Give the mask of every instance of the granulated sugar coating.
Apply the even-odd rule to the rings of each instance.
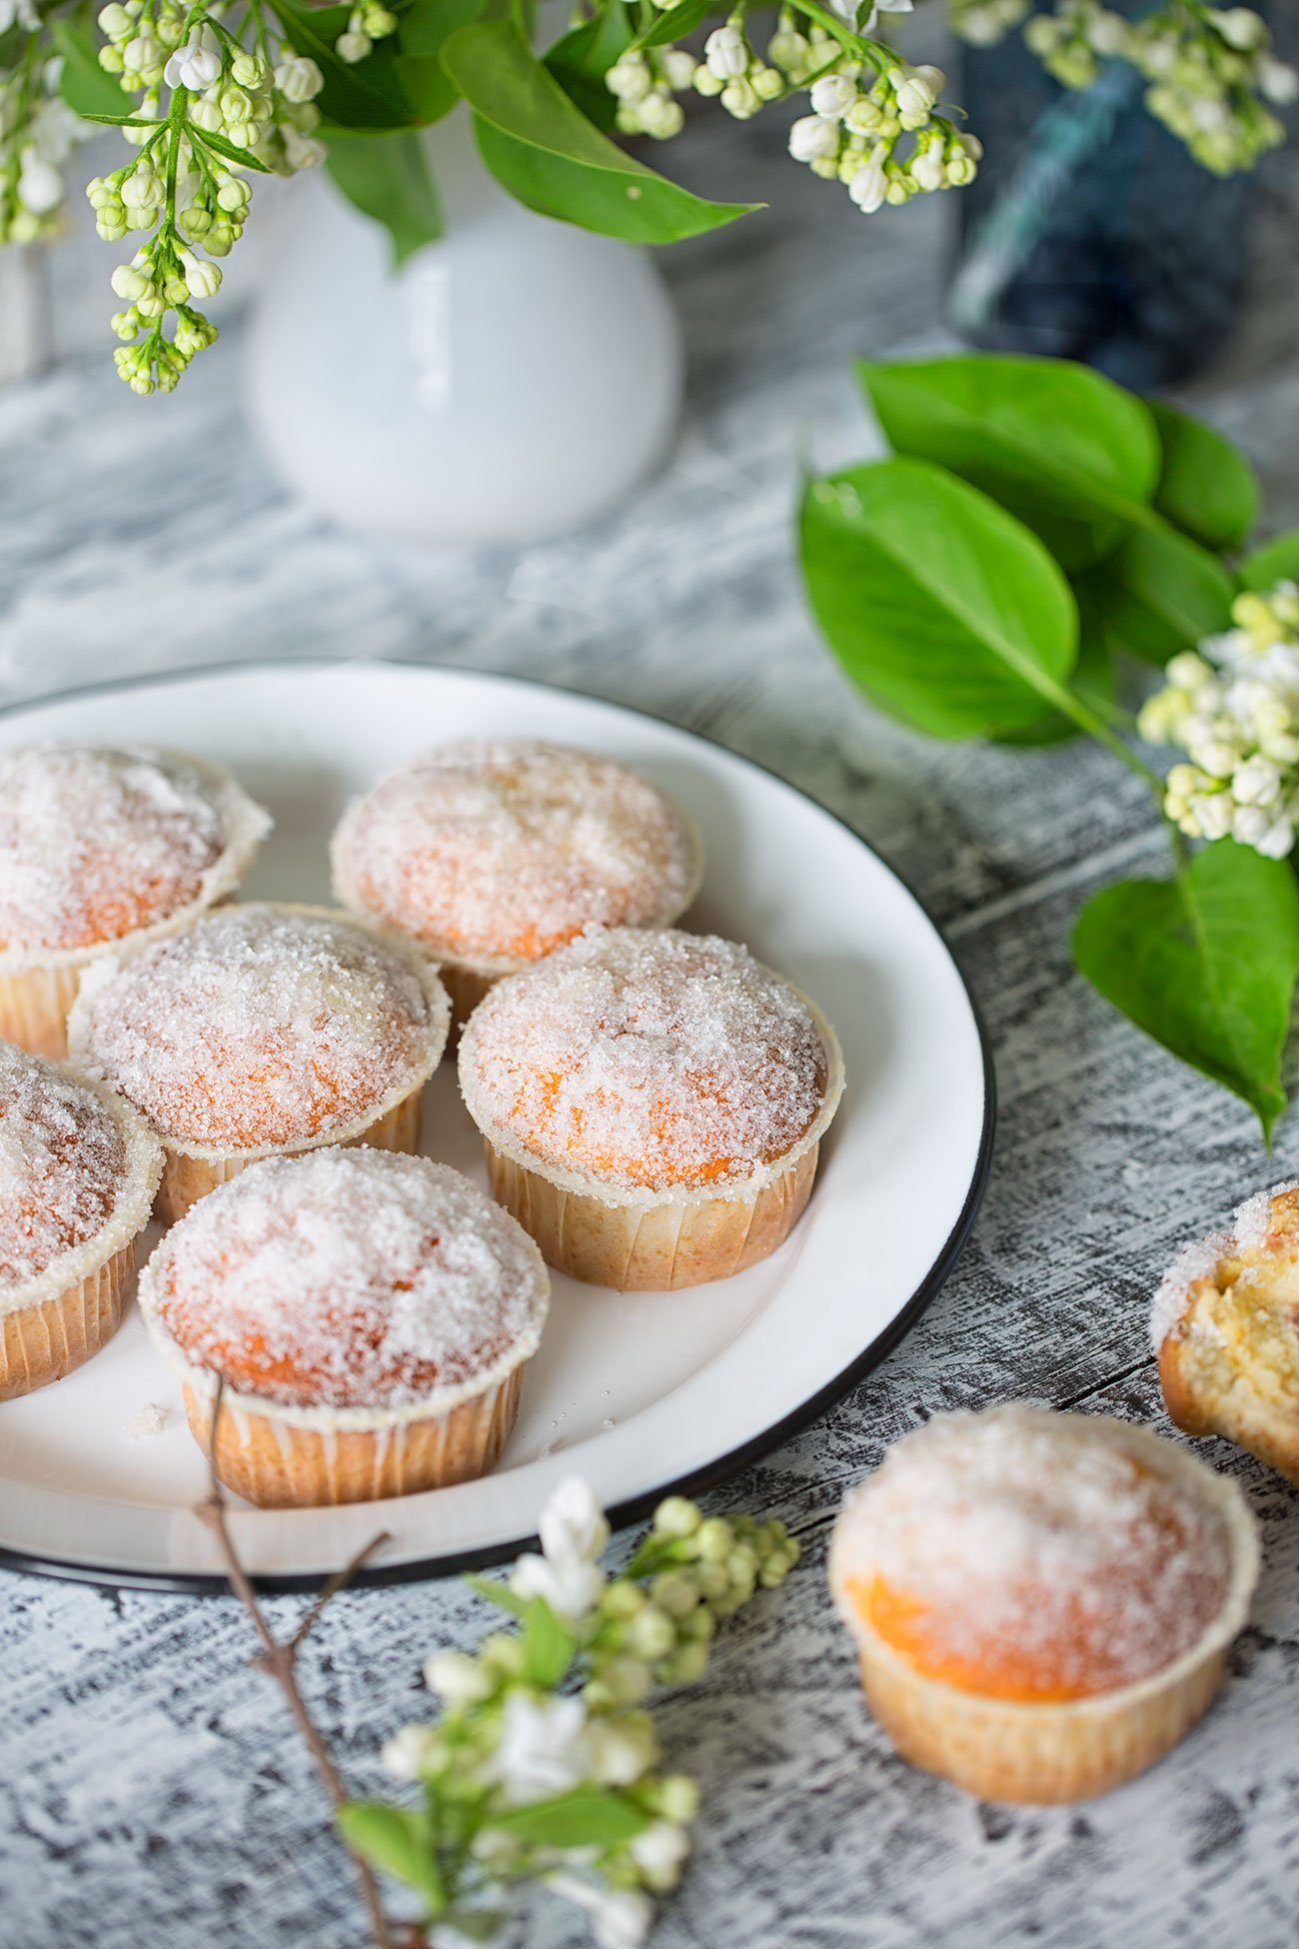
[[[166,1237],[147,1266],[140,1291],[144,1309],[160,1318],[190,1363],[222,1374],[237,1390],[287,1405],[378,1408],[420,1401],[438,1387],[467,1383],[512,1351],[522,1360],[535,1349],[546,1312],[548,1284],[535,1248],[514,1220],[458,1172],[425,1159],[359,1148],[325,1150],[262,1162],[199,1202]]]
[[[1193,1287],[1201,1280],[1212,1276],[1221,1262],[1263,1250],[1275,1220],[1273,1203],[1299,1188],[1294,1179],[1253,1195],[1237,1208],[1229,1231],[1214,1234],[1185,1246],[1164,1275],[1153,1299],[1150,1328],[1152,1345],[1156,1355],[1187,1312]]]
[[[204,876],[224,850],[228,837],[215,781],[179,758],[150,751],[61,746],[25,748],[0,757],[0,949],[75,949],[114,940],[163,920],[200,896]]]
[[[1192,1647],[1222,1610],[1231,1573],[1231,1542],[1222,1515],[1186,1481],[1153,1467],[1149,1453],[1110,1420],[1010,1405],[981,1414],[941,1415],[897,1444],[846,1509],[836,1547],[842,1589],[849,1604],[920,1671],[963,1688],[1004,1699],[1066,1700],[1115,1689],[1158,1672]]]
[[[665,795],[622,765],[586,752],[528,741],[459,743],[436,751],[389,776],[348,809],[334,844],[338,895],[452,958],[534,958],[573,938],[589,923],[651,925],[676,919],[693,895],[698,873],[697,843],[686,821]]]
[[[74,1011],[72,1036],[79,1058],[133,1102],[165,1137],[217,1148],[246,1149],[305,1141],[360,1118],[426,1060],[430,1037],[430,1005],[408,956],[343,918],[252,905],[229,907],[207,916],[186,933],[162,940],[84,990]]]
[[[100,1097],[54,1067],[0,1042],[0,1295],[40,1276],[57,1257],[101,1232],[111,1215],[126,1172],[126,1146],[119,1126]]]
[[[476,1011],[462,1043],[462,1074],[480,1112],[541,1161],[595,1176],[610,1184],[660,1189],[727,1184],[784,1155],[809,1128],[825,1100],[828,1066],[823,1039],[803,998],[736,943],[678,932],[594,929],[535,968],[498,985]]]

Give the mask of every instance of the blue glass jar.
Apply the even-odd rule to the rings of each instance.
[[[1240,314],[1247,283],[1252,179],[1248,172],[1221,179],[1204,170],[1144,108],[1145,79],[1127,62],[1108,62],[1090,89],[1072,93],[1053,81],[1015,32],[999,48],[965,50],[963,74],[954,89],[986,151],[976,183],[959,192],[962,235],[948,303],[950,321],[961,335],[981,348],[1069,357],[1093,364],[1133,390],[1148,391],[1186,378],[1210,364],[1226,342]]]

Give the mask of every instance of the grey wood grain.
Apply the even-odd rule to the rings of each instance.
[[[1184,1745],[1151,1775],[1093,1806],[1033,1813],[979,1805],[898,1761],[866,1713],[822,1584],[826,1534],[841,1496],[898,1433],[937,1409],[1018,1396],[1162,1420],[1146,1339],[1147,1294],[1172,1249],[1299,1158],[1293,1118],[1267,1161],[1245,1110],[1139,1039],[1072,975],[1066,945],[1073,913],[1094,884],[1159,864],[1140,790],[1088,749],[1037,754],[928,745],[873,717],[839,675],[805,617],[789,554],[799,441],[832,460],[866,450],[870,434],[845,369],[851,354],[933,342],[945,248],[940,200],[869,223],[784,161],[761,127],[701,129],[682,148],[682,170],[720,195],[772,195],[770,214],[664,258],[684,318],[691,361],[690,418],[670,467],[629,506],[589,533],[530,551],[444,554],[334,534],[282,495],[226,404],[241,352],[236,328],[170,401],[135,402],[100,357],[0,395],[0,695],[12,700],[93,678],[231,657],[373,653],[534,674],[664,713],[776,768],[840,813],[902,870],[946,927],[982,1001],[995,1048],[1003,1112],[994,1174],[974,1238],[946,1289],[895,1355],[812,1428],[709,1500],[782,1514],[808,1546],[796,1577],[724,1632],[707,1683],[664,1708],[666,1744],[706,1785],[698,1859],[654,1938],[662,1949],[985,1949],[991,1944],[1067,1949],[1276,1949],[1292,1940],[1299,1879],[1299,1770],[1292,1731],[1299,1650],[1299,1511],[1291,1490],[1219,1445],[1213,1459],[1238,1473],[1268,1532],[1267,1578],[1223,1701]],[[268,1682],[248,1668],[249,1629],[233,1603],[108,1593],[11,1576],[0,1579],[0,1938],[8,1949],[352,1949],[361,1918],[305,1756]],[[346,1594],[327,1615],[306,1668],[309,1690],[357,1791],[377,1788],[380,1740],[421,1704],[418,1665],[434,1644],[472,1644],[484,1625],[477,1602],[447,1583]],[[1268,171],[1264,291],[1226,368],[1198,389],[1199,403],[1259,461],[1276,526],[1299,519],[1299,363],[1293,348],[1295,175],[1289,164]],[[540,1949],[582,1942],[562,1909],[541,1903],[513,1936]]]

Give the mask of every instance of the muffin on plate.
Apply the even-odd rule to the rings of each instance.
[[[146,1224],[162,1170],[162,1149],[141,1118],[110,1091],[50,1062],[0,1042],[0,1399],[11,1399],[58,1379],[90,1358],[113,1335],[134,1282],[137,1238]]]
[[[423,1158],[353,1147],[264,1160],[205,1198],[166,1236],[141,1275],[140,1304],[150,1336],[181,1379],[190,1428],[228,1487],[260,1506],[332,1504],[412,1493],[476,1477],[495,1465],[516,1419],[523,1367],[538,1345],[550,1298],[547,1274],[536,1247],[513,1220],[458,1172]]]
[[[1230,1232],[1214,1235],[1184,1249],[1160,1286],[1152,1313],[1152,1334],[1165,1401],[1172,1420],[1191,1435],[1221,1434],[1299,1484],[1299,1185],[1287,1184],[1253,1197],[1238,1209]]]
[[[0,1036],[31,1051],[58,1057],[66,1054],[66,1019],[86,970],[114,951],[177,931],[233,892],[247,872],[271,821],[224,771],[199,759],[152,749],[69,745],[30,746],[0,755]]]
[[[347,809],[333,841],[334,893],[345,906],[410,936],[438,961],[460,1022],[498,977],[520,971],[594,924],[660,927],[677,919],[696,897],[702,875],[702,851],[694,825],[667,795],[624,765],[587,751],[527,740],[454,743],[413,761],[386,777]]]
[[[904,1757],[985,1798],[1037,1803],[1083,1799],[1107,1791],[1150,1765],[1185,1735],[1219,1690],[1227,1648],[1245,1622],[1260,1563],[1256,1528],[1239,1490],[1166,1439],[1108,1417],[1060,1413],[1014,1404],[984,1412],[940,1415],[894,1444],[881,1467],[849,1499],[835,1526],[830,1559],[831,1590],[858,1647],[864,1689],[873,1711]]]
[[[157,1215],[172,1221],[217,1185],[258,1159],[334,1144],[362,1143],[406,1152],[418,1149],[422,1089],[441,1057],[449,1025],[450,1005],[430,962],[343,915],[319,909],[266,903],[230,906],[120,962],[103,962],[87,976],[69,1021],[70,1042],[78,1061],[133,1102],[163,1140],[166,1158]]]
[[[844,1080],[835,1033],[812,1002],[735,943],[674,930],[592,929],[527,972],[502,980],[478,1006],[462,1034],[459,1062],[461,1094],[485,1142],[492,1191],[534,1237],[551,1265],[580,1279],[621,1289],[672,1289],[725,1277],[755,1264],[782,1243],[808,1203],[822,1138],[836,1110]]]

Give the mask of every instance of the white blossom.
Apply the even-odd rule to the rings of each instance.
[[[586,1776],[586,1710],[581,1699],[569,1697],[535,1698],[522,1691],[511,1691],[504,1703],[499,1743],[486,1768],[487,1777],[501,1786],[505,1799],[515,1806],[550,1797],[575,1787]]]
[[[164,68],[164,78],[169,88],[184,87],[194,92],[200,92],[213,84],[220,78],[223,66],[219,42],[213,29],[204,22],[195,31],[187,42],[170,56]]]
[[[444,1650],[432,1655],[426,1660],[423,1671],[426,1684],[451,1708],[477,1703],[489,1696],[493,1688],[492,1676],[477,1660],[464,1653],[452,1650]]]
[[[875,157],[854,174],[848,186],[849,194],[853,202],[865,213],[870,214],[879,209],[885,199],[888,183],[883,164]]]
[[[571,1476],[560,1483],[544,1507],[539,1520],[539,1535],[544,1554],[554,1563],[575,1559],[589,1563],[598,1558],[608,1544],[611,1529],[591,1486],[581,1477]]]
[[[21,151],[18,191],[19,199],[26,209],[38,217],[47,215],[54,211],[63,200],[65,191],[62,177],[53,165],[38,154],[34,146],[29,145]]]
[[[0,33],[4,33],[16,26],[28,31],[35,31],[40,25],[39,15],[32,0],[0,0]]]
[[[854,82],[844,75],[830,74],[822,77],[814,84],[810,92],[811,107],[817,116],[833,119],[840,119],[857,99],[858,91]]]
[[[712,74],[723,81],[746,76],[749,63],[749,49],[745,37],[738,27],[728,23],[713,31],[707,38],[704,48],[705,63]]]
[[[628,1851],[651,1885],[662,1892],[675,1886],[690,1851],[689,1837],[684,1827],[667,1821],[655,1821],[630,1840]]]
[[[798,119],[790,127],[788,142],[789,153],[796,161],[809,162],[816,158],[835,156],[838,152],[841,138],[839,124],[826,116],[812,114]]]
[[[524,1553],[517,1561],[511,1580],[511,1587],[516,1594],[525,1598],[539,1597],[545,1601],[560,1619],[573,1623],[587,1614],[599,1601],[606,1578],[597,1566],[575,1558],[556,1563],[543,1555]]]
[[[555,1873],[547,1878],[549,1887],[588,1912],[598,1949],[640,1949],[648,1938],[654,1919],[654,1904],[641,1890],[615,1889],[596,1885],[566,1873]]]
[[[613,1786],[630,1786],[653,1766],[658,1754],[658,1744],[651,1722],[646,1714],[626,1714],[619,1716],[596,1715],[589,1720],[585,1736],[587,1763],[591,1776],[602,1783]]]
[[[436,1734],[432,1728],[410,1725],[401,1729],[386,1742],[381,1753],[381,1760],[386,1769],[396,1778],[413,1781],[419,1779],[425,1770],[427,1760],[436,1746]]]

